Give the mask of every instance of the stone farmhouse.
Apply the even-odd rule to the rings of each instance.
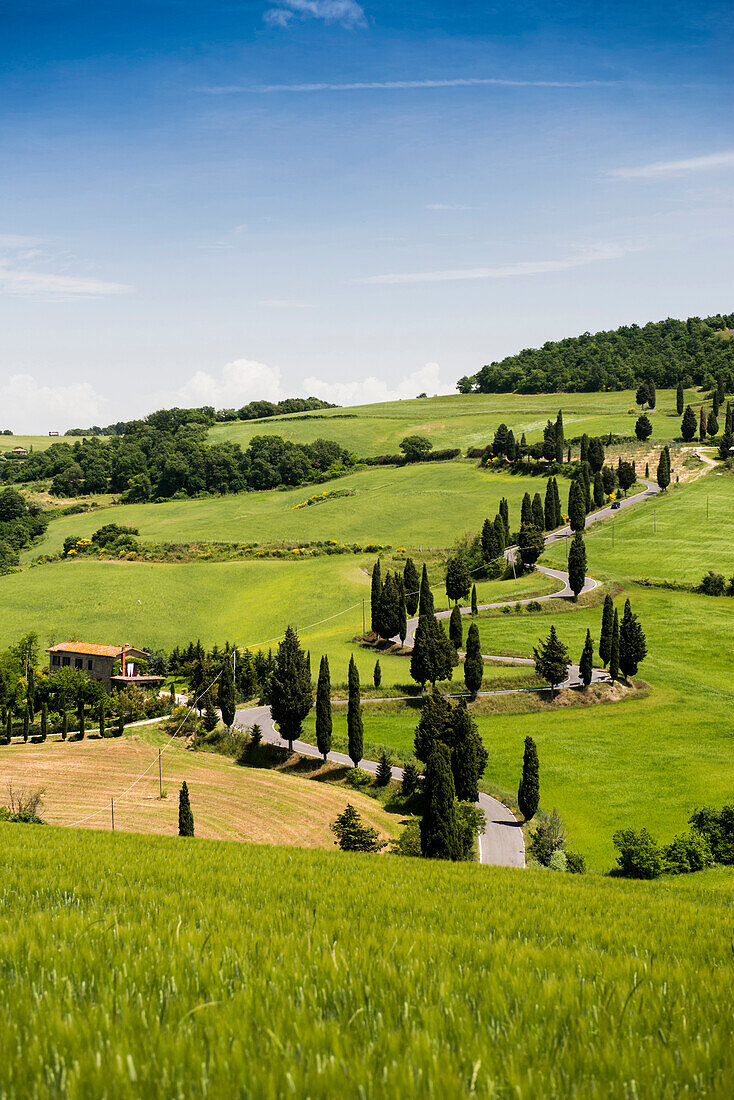
[[[82,671],[91,678],[102,683],[108,693],[115,689],[119,690],[131,683],[144,687],[160,686],[164,677],[147,674],[146,664],[149,654],[127,644],[119,645],[108,645],[79,642],[62,642],[48,648],[50,669],[53,674],[65,667]]]

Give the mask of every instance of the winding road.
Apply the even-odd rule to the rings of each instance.
[[[525,867],[525,850],[521,826],[509,808],[496,799],[482,793],[477,804],[485,815],[485,827],[479,838],[480,861],[484,864],[517,867]],[[276,729],[268,706],[238,709],[235,721],[246,728],[259,723],[265,741],[283,747],[287,745]],[[506,601],[480,605],[479,610],[488,610],[536,601],[573,598],[567,571],[536,565],[536,570],[559,581],[561,588],[550,594],[513,601]],[[609,505],[595,511],[587,517],[586,526],[614,516],[617,512],[649,499],[661,491],[656,483],[642,478],[645,489],[631,497],[622,499],[616,509]],[[530,658],[514,657],[486,654],[484,659],[505,663],[533,666],[535,662]],[[294,741],[294,751],[306,756],[320,758],[320,754],[315,746],[306,742]],[[573,534],[569,525],[549,533],[545,538],[545,546]],[[404,646],[412,647],[418,621],[417,617],[409,620]],[[574,686],[580,684],[578,665],[571,665],[567,679],[562,686]],[[351,759],[343,753],[329,752],[329,762],[351,766]],[[606,670],[594,668],[592,676],[594,683],[609,680]],[[507,694],[545,689],[514,688],[478,694]],[[375,761],[361,760],[360,767],[369,773],[376,773],[378,765]],[[581,593],[593,590],[600,583],[588,576]],[[517,548],[511,546],[506,552],[507,560],[514,561]],[[402,779],[402,768],[392,767],[393,778]],[[450,610],[437,612],[437,618],[449,618]],[[470,614],[470,607],[462,607],[461,614]],[[365,699],[364,704],[378,701]]]

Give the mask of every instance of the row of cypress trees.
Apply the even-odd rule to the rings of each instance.
[[[618,611],[614,607],[611,595],[606,595],[604,604],[599,645],[599,655],[604,667],[608,666],[611,679],[615,682],[620,678],[620,673],[627,679],[636,674],[640,665],[647,655],[646,638],[636,614],[632,612],[630,599],[626,599],[621,622]]]

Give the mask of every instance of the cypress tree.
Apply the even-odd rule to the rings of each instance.
[[[44,741],[47,739],[48,718],[48,705],[46,701],[43,701],[41,709],[41,717],[40,726],[41,740]]]
[[[179,811],[178,816],[179,826],[178,835],[181,837],[194,837],[194,820],[191,808],[188,789],[186,781],[184,781],[181,787],[179,797]]]
[[[104,738],[106,734],[105,731],[105,725],[106,709],[104,700],[101,700],[99,706],[99,734],[100,738]],[[45,740],[45,736],[43,736],[43,716],[42,718],[42,739]]]
[[[36,693],[35,674],[33,667],[29,665],[27,683],[27,693],[26,697],[31,722],[35,717],[35,697]]]
[[[469,628],[467,639],[467,645],[464,666],[464,679],[467,690],[474,694],[481,688],[484,670],[484,663],[482,658],[480,638],[477,623],[472,623]]]
[[[712,410],[715,417],[718,417],[720,406],[719,392],[718,388],[713,390],[712,395]],[[709,432],[709,434],[717,434],[713,433]]]
[[[696,416],[689,404],[686,408],[681,421],[681,435],[684,441],[688,442],[692,441],[696,433],[697,423]]]
[[[123,736],[124,732],[125,724],[125,716],[121,713],[118,717],[117,727],[116,732],[116,736]]]
[[[499,514],[501,515],[505,532],[505,547],[509,539],[510,532],[509,521],[509,507],[507,499],[503,497],[500,501],[499,510]]]
[[[409,798],[420,788],[420,778],[418,768],[414,762],[410,761],[404,765],[401,786],[401,794],[403,798]]]
[[[22,719],[22,723],[23,741],[27,743],[29,734],[29,713],[27,704],[23,706]],[[81,735],[83,737],[83,731]]]
[[[415,731],[414,742],[414,752],[416,757],[425,763],[429,760],[436,743],[441,742],[448,743],[450,726],[452,715],[452,708],[446,699],[436,690],[426,698],[423,704],[419,721]]]
[[[548,478],[546,485],[546,489],[544,502],[543,519],[544,519],[543,526],[546,531],[550,531],[556,526],[555,503],[553,488],[553,478]]]
[[[494,522],[496,550],[496,557],[501,557],[504,553],[507,543],[507,539],[504,521],[502,515],[498,512]]]
[[[549,684],[554,692],[557,685],[565,681],[568,675],[568,668],[570,660],[566,646],[559,640],[554,626],[552,625],[547,639],[540,642],[539,647],[533,649],[536,673]]]
[[[715,411],[712,409],[707,418],[706,429],[708,436],[713,437],[717,435],[719,431],[719,424]]]
[[[330,675],[328,657],[325,655],[321,657],[317,685],[315,726],[317,749],[326,760],[332,745],[332,713]],[[378,660],[376,668],[380,665]]]
[[[422,573],[420,588],[419,616],[421,616],[434,613],[434,601],[428,578],[427,568],[424,562]]]
[[[678,382],[676,393],[676,410],[678,416],[682,416],[684,409],[684,393],[682,383]]]
[[[581,436],[580,451],[580,459],[581,463],[589,462],[589,436],[585,433]]]
[[[620,668],[619,662],[620,656],[620,631],[618,613],[615,608],[614,614],[609,663],[609,672],[612,682],[616,682],[619,678]]]
[[[400,593],[398,615],[398,635],[402,644],[404,644],[407,634],[407,610],[403,586],[401,584]]]
[[[203,721],[204,727],[207,733],[211,733],[216,727],[218,723],[218,717],[212,701],[211,693],[207,691],[206,696]]]
[[[585,527],[586,518],[585,495],[583,487],[576,478],[570,483],[568,506],[570,528],[575,532],[582,531]]]
[[[403,579],[405,602],[407,613],[412,617],[417,613],[419,600],[420,580],[418,573],[412,558],[407,558],[405,564],[403,574]]]
[[[401,609],[399,593],[392,574],[388,571],[383,584],[378,603],[377,620],[373,619],[372,629],[377,635],[385,639],[391,639],[398,635],[401,627]]]
[[[518,806],[526,822],[532,820],[538,808],[539,802],[539,762],[536,745],[532,737],[525,736],[522,774],[518,790]]]
[[[545,522],[545,514],[542,500],[539,493],[536,493],[533,498],[532,507],[533,522],[541,531],[544,530]]]
[[[599,472],[602,468],[604,464],[605,454],[603,443],[600,437],[592,437],[589,442],[588,455],[588,459],[593,473]]]
[[[448,598],[456,603],[460,599],[466,598],[470,591],[471,579],[465,560],[461,555],[449,559],[446,566],[445,585]]]
[[[600,471],[597,471],[594,476],[593,498],[595,507],[600,508],[605,504],[605,495],[602,475]]]
[[[534,521],[533,518],[532,502],[529,493],[525,491],[521,506],[521,526],[525,526],[532,525]]]
[[[375,784],[378,788],[387,786],[392,778],[392,767],[390,757],[387,750],[383,749],[380,754],[376,776]]]
[[[665,491],[670,484],[671,474],[670,455],[669,448],[666,444],[661,450],[657,470],[657,482],[661,490]]]
[[[584,501],[587,514],[591,511],[592,504],[591,485],[591,468],[587,460],[582,464],[580,476],[583,484],[584,494]]]
[[[706,436],[707,420],[706,412],[704,407],[702,404],[700,412],[699,437],[700,441],[704,441]]]
[[[434,689],[436,681],[451,679],[454,666],[457,662],[456,653],[440,622],[431,614],[421,615],[415,635],[413,651],[411,657],[411,677],[423,687],[429,681]]]
[[[274,721],[278,723],[281,736],[287,741],[291,752],[293,743],[300,733],[303,719],[307,716],[313,703],[313,689],[305,655],[300,645],[296,631],[288,625],[283,639],[279,644],[272,673],[269,680],[269,693],[271,712]]]
[[[449,624],[449,638],[454,647],[457,652],[463,648],[463,628],[461,611],[456,604],[451,613]]]
[[[379,660],[380,659],[376,660],[373,672],[373,683],[375,688],[378,689],[381,684],[381,669]]]
[[[456,812],[454,782],[450,764],[450,751],[448,746],[439,742],[434,747],[427,764],[424,786],[425,809],[420,825],[422,855],[428,858],[459,860],[461,856],[461,847]]]
[[[452,710],[450,735],[451,741],[451,765],[454,781],[456,798],[460,801],[477,802],[479,797],[478,783],[486,767],[488,755],[474,722],[469,714],[465,700],[461,700]]]
[[[10,744],[12,739],[13,729],[13,720],[11,707],[8,707],[7,711],[5,737],[6,744]]]
[[[557,481],[556,477],[553,477],[553,491],[555,506],[555,527],[560,527],[563,522],[563,518],[560,497]]]
[[[382,591],[381,570],[380,558],[378,558],[373,567],[371,578],[371,628],[374,633],[379,634],[379,604]]]
[[[218,687],[218,701],[223,723],[230,730],[236,714],[235,689],[231,655],[227,654],[222,670]]]
[[[579,675],[585,687],[588,687],[591,682],[593,673],[593,642],[590,634],[590,630],[587,629],[587,634],[579,665]]]
[[[645,635],[639,623],[637,615],[632,613],[629,599],[627,599],[619,631],[619,667],[626,680],[637,673],[639,664],[645,659],[647,652]]]
[[[510,428],[508,432],[505,448],[505,456],[508,462],[513,463],[517,456],[517,446],[513,432]]]
[[[580,531],[577,531],[572,540],[569,552],[568,566],[569,584],[574,594],[575,603],[584,586],[586,578],[586,555],[584,539]]]
[[[480,538],[483,558],[487,562],[491,561],[498,557],[497,542],[494,523],[487,517],[484,521]]]
[[[560,443],[561,447],[564,445],[565,441],[563,418],[562,410],[559,408],[555,423],[555,438],[558,443]]]
[[[471,615],[475,618],[478,614],[478,606],[476,584],[472,585],[471,600]]]
[[[356,768],[363,757],[363,730],[359,674],[353,657],[351,655],[348,674],[348,703],[347,720],[348,742],[348,755]]]
[[[606,667],[610,658],[612,641],[614,610],[613,603],[611,595],[606,595],[603,608],[602,620],[599,644],[599,656],[603,663],[603,666]]]

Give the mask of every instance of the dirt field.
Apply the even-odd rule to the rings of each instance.
[[[178,829],[178,792],[183,779],[188,784],[196,831],[198,837],[311,847],[331,848],[335,840],[328,826],[350,801],[367,822],[389,837],[397,832],[397,818],[384,812],[374,799],[329,783],[274,771],[243,768],[227,758],[204,752],[194,753],[175,742],[162,753],[162,786],[167,796],[160,799],[156,744],[142,733],[117,739],[86,738],[83,742],[65,742],[51,737],[45,744],[17,743],[0,747],[0,805],[9,805],[8,785],[12,781],[14,789],[45,787],[41,816],[50,824],[111,829],[110,796],[115,796],[115,826],[117,830],[175,835]],[[150,764],[150,771],[124,796],[124,792]]]

